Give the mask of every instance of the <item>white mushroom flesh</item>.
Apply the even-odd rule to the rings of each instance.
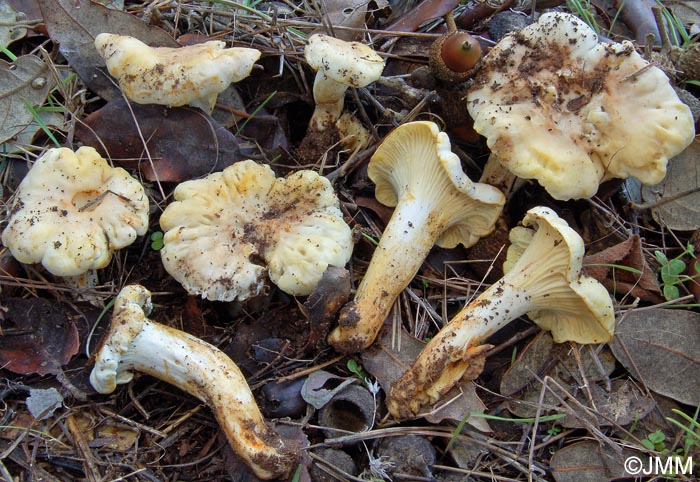
[[[234,362],[224,353],[212,345],[184,332],[152,321],[146,317],[152,308],[149,291],[138,285],[131,285],[122,289],[116,300],[111,327],[96,356],[95,365],[90,376],[90,381],[95,390],[105,394],[113,392],[118,384],[128,383],[133,377],[135,371],[143,372],[169,383],[201,400],[209,406],[223,429],[233,449],[260,478],[269,479],[289,475],[294,459],[277,434],[268,427],[242,374]]]

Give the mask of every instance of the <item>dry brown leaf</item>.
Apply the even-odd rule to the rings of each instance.
[[[669,397],[682,403],[694,406],[700,405],[700,314],[685,310],[661,309],[647,309],[628,312],[621,320],[616,330],[611,347],[616,358],[630,373],[652,391]]]
[[[551,460],[552,475],[557,482],[598,482],[619,477],[625,477],[626,473],[623,466],[624,458],[609,448],[592,441],[583,441],[558,449]]]
[[[647,202],[657,202],[674,195],[696,189],[700,186],[700,165],[698,161],[700,157],[700,142],[696,138],[691,145],[683,152],[669,161],[665,179],[659,184],[652,186],[644,186],[642,190],[643,199]],[[654,218],[659,224],[673,230],[690,231],[700,228],[700,192],[696,192],[653,208],[651,211]]]
[[[634,235],[624,241],[600,252],[586,256],[583,263],[586,274],[596,279],[604,285],[611,293],[621,295],[631,294],[633,296],[652,303],[664,302],[658,282],[655,270],[651,268],[642,250],[640,235]],[[630,268],[635,271],[626,270],[625,267]]]
[[[26,55],[18,58],[15,62],[11,63],[0,60],[0,143],[3,143],[22,131],[35,119],[27,104],[32,108],[43,104],[53,86],[53,82],[46,65],[38,56]]]

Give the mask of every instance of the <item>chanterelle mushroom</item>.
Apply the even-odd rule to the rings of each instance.
[[[462,170],[458,156],[451,152],[449,138],[432,122],[418,121],[402,125],[389,134],[376,151],[368,166],[368,175],[376,184],[375,197],[383,204],[396,207],[384,231],[366,272],[357,290],[354,300],[342,309],[338,327],[330,334],[329,341],[340,352],[355,352],[364,349],[373,342],[398,295],[410,283],[433,245],[449,248],[460,244],[469,247],[492,230],[504,203],[503,194],[494,187],[472,182]]]
[[[489,163],[498,163],[520,178],[535,179],[556,199],[564,200],[590,197],[595,194],[601,181],[632,176],[647,184],[658,184],[665,176],[667,160],[684,150],[694,138],[694,125],[690,109],[678,99],[665,74],[642,58],[630,42],[600,43],[595,32],[572,14],[553,12],[543,14],[538,22],[505,37],[482,59],[481,68],[467,97],[468,106],[476,131],[485,136],[493,155]],[[481,181],[496,184],[495,180],[482,177]]]
[[[134,371],[143,372],[167,382],[200,399],[209,406],[223,429],[233,449],[261,479],[270,479],[287,476],[297,458],[274,431],[268,427],[242,374],[236,364],[225,354],[214,346],[186,333],[152,321],[147,318],[152,306],[150,292],[140,285],[131,285],[123,288],[116,299],[111,325],[97,353],[94,367],[90,376],[91,385],[100,393],[106,394],[114,391],[117,385],[130,382]]]
[[[92,147],[81,147],[75,152],[67,148],[51,148],[36,161],[17,189],[11,208],[9,222],[2,234],[2,241],[10,250],[16,259],[24,263],[41,263],[52,274],[60,276],[79,276],[90,270],[102,268],[108,264],[114,251],[130,245],[140,235],[145,234],[148,226],[148,199],[141,184],[121,168],[113,168]]]
[[[211,110],[219,93],[226,89],[232,82],[237,82],[249,76],[254,64],[262,54],[257,49],[236,47],[226,49],[224,41],[211,41],[179,48],[159,47],[151,47],[133,37],[106,33],[101,33],[95,39],[95,47],[105,60],[109,73],[117,79],[122,90],[129,99],[139,104],[157,104],[171,106],[180,106],[188,104]]]
[[[314,83],[313,90],[314,99],[316,106],[310,123],[312,128],[322,131],[337,121],[343,110],[345,93],[348,87],[358,88],[363,87],[375,81],[380,77],[384,67],[384,60],[372,49],[368,46],[358,42],[349,42],[321,34],[314,34],[308,40],[305,50],[305,58],[309,65],[317,72]]]
[[[508,252],[508,260],[504,266],[505,275],[464,308],[430,340],[412,366],[392,386],[387,403],[390,411],[397,419],[415,415],[423,405],[435,402],[466,374],[471,378],[478,376],[483,362],[483,354],[488,345],[482,345],[484,340],[511,321],[525,314],[543,329],[551,331],[555,342],[599,343],[611,340],[614,327],[614,313],[611,297],[605,288],[595,280],[580,274],[584,248],[582,238],[550,209],[545,207],[537,207],[528,211],[522,223],[533,228],[517,227],[511,231],[511,239],[519,239]]]
[[[349,260],[353,247],[351,230],[343,219],[338,200],[328,180],[309,169],[298,171],[285,178],[277,178],[270,167],[250,160],[236,163],[203,179],[187,181],[177,186],[174,192],[175,201],[166,208],[159,219],[164,235],[161,255],[166,270],[190,292],[211,300],[230,301],[257,295],[262,291],[268,274],[272,282],[285,292],[294,295],[308,295],[316,286],[328,266],[343,267]]]

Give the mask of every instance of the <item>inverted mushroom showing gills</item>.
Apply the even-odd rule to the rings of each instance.
[[[180,106],[188,104],[211,111],[218,95],[233,82],[237,82],[249,76],[254,64],[260,57],[261,53],[258,49],[240,47],[226,48],[224,41],[211,41],[179,48],[159,47],[151,47],[133,37],[106,33],[102,33],[96,36],[94,43],[96,48],[105,61],[109,73],[117,79],[122,90],[129,99],[140,104],[157,104],[171,106]]]
[[[351,230],[344,221],[337,197],[327,179],[310,170],[300,170],[285,178],[277,178],[270,167],[247,160],[232,165],[203,179],[187,181],[177,186],[173,194],[175,201],[166,207],[160,218],[164,245],[160,252],[166,270],[190,292],[211,300],[226,301],[243,300],[261,293],[268,277],[283,291],[292,295],[308,295],[313,291],[328,266],[343,267],[349,260],[353,247]]]
[[[155,323],[147,318],[152,306],[150,292],[140,285],[131,285],[123,288],[116,299],[111,325],[98,350],[90,381],[95,390],[104,394],[112,393],[118,384],[125,384],[132,380],[135,371],[143,372],[167,382],[198,398],[210,407],[233,449],[246,463],[260,479],[270,479],[287,476],[296,460],[295,456],[273,430],[266,424],[246,381],[236,364],[225,354],[215,347],[193,336],[165,325]]]
[[[142,185],[122,168],[113,168],[92,147],[82,147],[74,152],[67,148],[54,148],[47,151],[38,159],[19,185],[12,202],[8,224],[2,234],[2,242],[21,263],[41,263],[51,273],[58,276],[80,276],[91,270],[106,267],[114,252],[129,245],[146,232],[148,225],[148,199]]]
[[[380,77],[384,67],[384,60],[370,47],[358,42],[349,42],[321,34],[315,34],[310,37],[305,48],[305,58],[311,68],[317,72],[314,82],[313,91],[315,109],[310,122],[311,128],[322,131],[337,121],[341,115],[343,109],[345,93],[349,87],[357,88],[366,86]]]
[[[339,326],[330,334],[329,341],[340,352],[357,352],[369,346],[376,337],[395,300],[416,274],[433,245],[449,248],[462,244],[466,247],[472,246],[481,237],[491,232],[503,206],[504,196],[499,190],[491,186],[472,182],[462,170],[458,156],[451,152],[449,138],[432,122],[418,121],[405,124],[392,131],[384,140],[371,159],[368,168],[368,175],[376,185],[375,195],[378,201],[388,206],[396,206],[393,214],[383,233],[365,274],[357,289],[354,300],[342,309],[339,319]]]
[[[474,118],[474,129],[485,137],[492,154],[485,170],[491,173],[480,180],[500,187],[506,172],[524,179],[535,179],[556,199],[563,200],[593,197],[601,182],[615,178],[635,177],[645,184],[657,184],[664,178],[668,159],[682,152],[694,139],[694,124],[689,107],[680,101],[663,71],[644,60],[636,51],[632,43],[601,43],[593,30],[575,16],[560,12],[542,14],[538,22],[507,36],[486,54],[467,97],[469,114]]]
[[[391,414],[398,418],[414,417],[423,405],[434,403],[462,378],[476,378],[481,371],[485,349],[484,340],[511,321],[525,314],[543,329],[551,331],[554,342],[600,343],[610,341],[614,328],[614,313],[611,297],[605,288],[595,279],[580,275],[584,247],[582,238],[550,209],[545,207],[537,207],[528,211],[522,223],[526,227],[517,227],[511,230],[511,240],[517,240],[508,251],[508,259],[504,265],[505,275],[465,307],[430,340],[414,363],[392,386],[387,403]]]

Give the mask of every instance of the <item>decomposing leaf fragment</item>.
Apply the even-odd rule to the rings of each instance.
[[[246,158],[239,147],[238,140],[233,134],[200,110],[185,107],[170,109],[155,105],[127,105],[124,99],[119,98],[109,102],[102,108],[86,117],[76,128],[76,135],[83,143],[95,148],[104,155],[128,167],[138,166],[145,178],[152,181],[171,182],[180,182],[222,170],[233,163]]]
[[[11,372],[21,374],[57,374],[78,350],[79,344],[77,328],[60,306],[42,298],[10,298],[4,303],[8,310],[2,328],[3,334],[0,338],[0,365]]]
[[[700,142],[696,139],[682,152],[669,161],[666,176],[661,183],[651,186],[643,186],[642,195],[645,202],[650,203],[657,203],[682,193],[697,189],[700,184],[700,171],[697,161],[700,154]],[[689,231],[700,228],[700,193],[694,193],[658,205],[651,209],[652,216],[661,225],[673,230]]]
[[[700,403],[700,330],[700,314],[685,310],[661,309],[650,309],[627,312],[618,325],[611,347],[616,358],[633,376],[645,384],[651,390],[685,404],[695,406]]]
[[[648,263],[643,251],[640,236],[635,234],[624,241],[597,253],[584,257],[584,268],[587,274],[598,280],[612,293],[623,294],[629,294],[640,299],[654,303],[664,302],[655,272]]]
[[[27,106],[42,105],[54,83],[49,75],[48,67],[39,57],[32,55],[26,55],[17,58],[16,62],[10,63],[0,60],[0,143],[7,141],[27,127],[33,120],[33,114]]]

